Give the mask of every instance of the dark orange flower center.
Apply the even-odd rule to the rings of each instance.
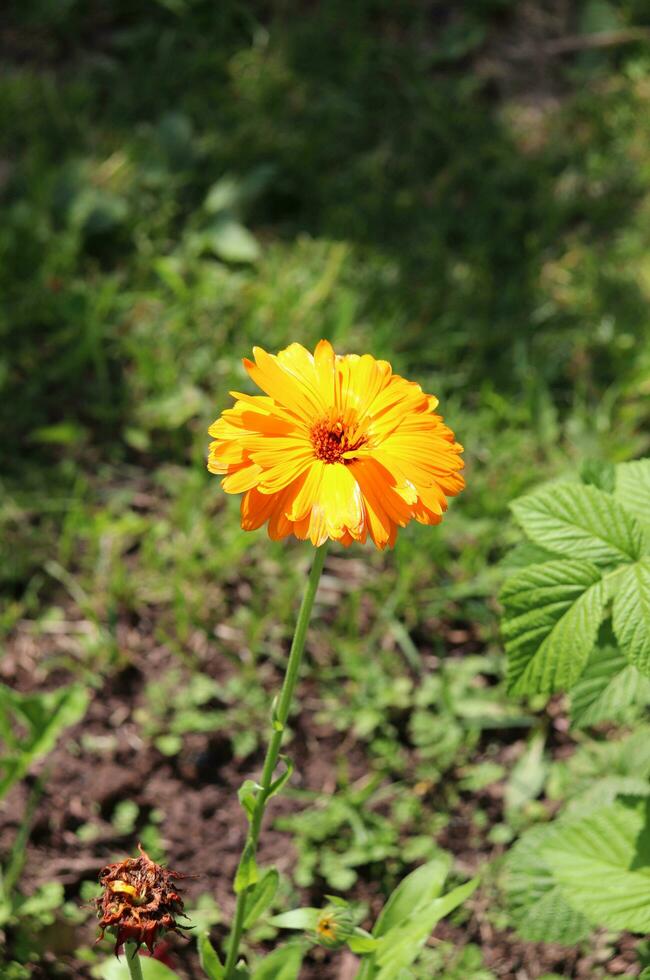
[[[330,916],[321,916],[316,927],[316,931],[319,936],[326,938],[334,938],[336,935],[336,927],[332,917]]]
[[[364,437],[359,437],[356,432],[350,432],[341,420],[333,421],[328,420],[317,423],[311,430],[311,439],[316,458],[328,463],[350,462],[343,458],[344,454],[358,449],[365,441]]]

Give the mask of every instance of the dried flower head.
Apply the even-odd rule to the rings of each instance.
[[[116,937],[115,953],[124,942],[135,942],[138,947],[143,943],[151,953],[157,941],[167,932],[179,932],[190,927],[178,925],[177,917],[186,917],[183,910],[183,901],[173,881],[187,877],[181,873],[169,870],[153,862],[139,844],[140,857],[108,865],[100,871],[99,880],[104,892],[96,901],[102,939],[106,929]]]
[[[254,347],[255,361],[243,360],[248,374],[266,395],[231,393],[237,401],[208,429],[214,441],[210,444],[208,470],[223,477],[222,486],[227,493],[242,493],[241,520],[244,530],[253,530],[268,521],[268,535],[275,540],[292,534],[319,547],[328,537],[346,545],[371,538],[379,549],[394,544],[398,529],[413,520],[429,525],[441,522],[448,498],[463,490],[461,446],[436,410],[438,399],[392,371],[391,365],[368,354],[337,356],[328,341],[321,340],[313,354],[296,342],[274,356]]]

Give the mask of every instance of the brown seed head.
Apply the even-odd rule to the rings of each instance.
[[[140,857],[108,865],[100,871],[99,880],[104,892],[96,901],[101,940],[108,929],[116,938],[115,953],[124,942],[134,942],[139,946],[143,943],[151,953],[157,941],[167,932],[179,932],[190,927],[178,925],[177,917],[186,917],[183,910],[183,901],[174,884],[175,880],[188,877],[178,872],[171,871],[153,862],[139,844]]]

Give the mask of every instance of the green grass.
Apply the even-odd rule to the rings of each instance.
[[[268,5],[175,0],[149,4],[38,3],[14,12],[14,52],[0,81],[0,294],[0,530],[0,581],[7,600],[0,611],[0,634],[10,646],[18,620],[30,620],[37,632],[72,614],[91,624],[74,651],[44,656],[53,677],[62,671],[96,686],[130,661],[118,625],[128,621],[174,653],[174,672],[151,683],[137,724],[148,741],[170,729],[176,741],[211,724],[235,730],[234,752],[245,759],[257,748],[244,717],[264,718],[266,692],[283,660],[309,548],[239,531],[237,505],[204,470],[208,425],[229,402],[228,389],[249,386],[240,361],[255,343],[273,351],[295,340],[310,345],[327,336],[340,351],[370,351],[440,396],[444,413],[466,448],[468,487],[439,529],[408,528],[390,555],[357,548],[341,558],[313,650],[321,724],[356,734],[387,798],[378,802],[357,853],[349,855],[338,830],[360,804],[342,771],[341,814],[321,801],[324,838],[338,841],[320,854],[320,875],[334,887],[354,879],[356,866],[387,859],[391,877],[427,852],[432,830],[430,806],[404,803],[423,780],[445,813],[453,808],[508,726],[545,726],[503,695],[495,597],[501,576],[498,560],[517,537],[507,518],[509,501],[532,485],[592,458],[619,461],[650,452],[650,45],[640,43],[553,62],[535,88],[506,60],[501,82],[481,69],[481,55],[515,32],[516,4],[507,0],[477,0],[461,5],[382,2]],[[239,670],[215,692],[202,677],[202,642]],[[302,884],[314,873],[313,830],[287,817],[298,843]],[[601,4],[620,26],[648,24],[642,3]],[[401,779],[403,760],[392,736],[405,722],[420,759]],[[453,660],[455,633],[465,634],[476,657]],[[452,969],[484,975],[472,949]],[[594,16],[597,4],[583,3],[575,18]],[[168,699],[180,676],[188,681],[181,697]],[[222,706],[215,717],[204,708],[217,694]]]

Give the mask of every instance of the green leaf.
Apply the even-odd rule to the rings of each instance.
[[[617,589],[614,596],[613,609],[613,626],[616,637],[624,654],[633,665],[646,676],[650,676],[650,558],[645,558],[624,569],[617,578]]]
[[[204,207],[208,213],[216,214],[227,212],[237,212],[246,204],[258,195],[267,186],[275,171],[273,166],[268,164],[257,167],[245,176],[226,174],[217,181],[209,190],[204,202]]]
[[[258,880],[259,874],[252,845],[249,841],[245,847],[236,874],[234,884],[234,890],[237,895],[254,885]]]
[[[241,204],[241,180],[236,177],[229,175],[225,175],[212,185],[207,194],[204,203],[204,207],[210,214],[215,214],[236,209]]]
[[[86,430],[81,426],[71,421],[67,421],[34,429],[30,434],[30,438],[35,441],[44,443],[64,446],[82,442],[86,436]]]
[[[544,693],[571,686],[583,670],[595,641],[604,610],[605,596],[598,568],[587,561],[554,560],[522,569],[506,581],[501,593],[505,616],[502,628],[508,656],[508,685],[514,693]]]
[[[77,723],[84,716],[88,702],[88,693],[82,685],[72,685],[37,694],[20,694],[0,684],[0,743],[4,743],[0,760],[0,800],[11,786],[25,775],[34,761],[51,750],[63,729]]]
[[[440,895],[450,867],[450,860],[446,856],[436,858],[421,866],[404,878],[391,895],[382,910],[372,931],[374,937],[379,938],[407,918],[417,909],[428,904]]]
[[[247,902],[247,910],[244,922],[244,929],[249,929],[267,909],[275,897],[279,884],[279,874],[275,868],[269,868],[262,875],[253,888]]]
[[[551,793],[552,797],[568,797],[571,814],[582,815],[611,804],[617,796],[624,795],[643,796],[650,791],[650,725],[637,725],[635,730],[621,739],[587,740],[564,762],[554,764],[554,776],[559,779]]]
[[[326,894],[325,897],[329,904],[337,906],[341,908],[350,908],[350,903],[345,899],[340,896]]]
[[[620,502],[646,529],[650,530],[650,459],[643,459],[617,465],[615,479],[615,496]]]
[[[253,980],[297,980],[302,962],[304,950],[302,944],[292,943],[278,949],[268,955],[254,971],[252,975]]]
[[[518,933],[524,939],[531,942],[554,942],[568,946],[575,944],[588,936],[592,929],[585,917],[570,906],[563,895],[560,886],[555,882],[548,866],[540,855],[540,848],[556,831],[555,825],[535,826],[524,833],[508,854],[505,866],[505,889],[509,910]]]
[[[602,646],[596,645],[591,652],[586,668],[570,691],[571,701],[571,718],[574,725],[582,728],[598,724],[603,721],[622,721],[630,717],[630,709],[634,706],[642,707],[650,704],[650,680],[642,676],[639,672],[615,646],[607,644]]]
[[[523,808],[540,794],[544,785],[548,767],[544,759],[545,738],[543,734],[537,733],[531,740],[529,745],[524,753],[514,766],[505,789],[504,799],[507,818],[511,823],[518,818]]]
[[[473,879],[444,896],[436,899],[426,905],[421,905],[407,918],[384,934],[380,946],[372,957],[369,976],[378,980],[394,980],[399,971],[408,968],[417,958],[422,947],[438,922],[465,901],[473,892],[478,884],[478,879]]]
[[[347,944],[351,951],[358,954],[363,954],[374,951],[378,947],[380,940],[374,938],[363,929],[356,927],[352,936],[347,939]]]
[[[197,941],[200,963],[209,980],[222,980],[225,975],[225,971],[214,948],[210,942],[207,933],[199,936]]]
[[[314,930],[322,910],[318,908],[308,907],[296,909],[274,916],[269,920],[270,924],[279,928],[283,928],[305,930]]]
[[[144,980],[178,980],[178,974],[165,965],[160,961],[148,956],[140,956],[139,960]],[[119,959],[113,957],[101,964],[99,976],[103,980],[130,980],[131,976],[125,955],[121,955]]]
[[[280,756],[280,760],[285,766],[285,772],[281,774],[278,778],[271,783],[267,797],[269,799],[281,791],[284,786],[288,781],[293,773],[294,769],[293,762],[285,755]]]
[[[612,496],[594,487],[581,484],[560,483],[519,499],[511,505],[516,518],[529,538],[537,544],[573,559],[583,559],[599,565],[610,565],[637,559],[642,552],[643,538],[641,529],[635,518]]]
[[[258,259],[261,253],[259,244],[253,235],[242,225],[234,219],[228,217],[224,217],[214,222],[202,235],[204,244],[218,257],[226,262],[239,263],[253,263]]]
[[[610,929],[644,933],[650,930],[650,800],[637,800],[630,802],[619,801],[567,824],[563,821],[541,849],[541,857],[548,865],[571,905],[582,912],[593,923]]]
[[[555,553],[532,542],[527,540],[523,540],[518,543],[506,553],[499,563],[499,566],[509,574],[512,571],[534,564],[539,564],[551,560],[557,559],[559,556]]]
[[[615,477],[616,467],[611,463],[600,460],[590,459],[592,460],[586,460],[581,469],[580,475],[583,483],[592,485],[606,492],[610,493],[614,491],[615,483]]]
[[[145,430],[159,429],[174,430],[179,429],[191,419],[203,413],[205,408],[205,395],[199,388],[192,384],[187,383],[178,386],[172,391],[161,396],[148,399],[140,404],[137,411],[137,419]]]
[[[245,811],[249,822],[253,816],[256,804],[258,794],[261,788],[257,783],[247,778],[238,790],[238,797],[240,804]]]

